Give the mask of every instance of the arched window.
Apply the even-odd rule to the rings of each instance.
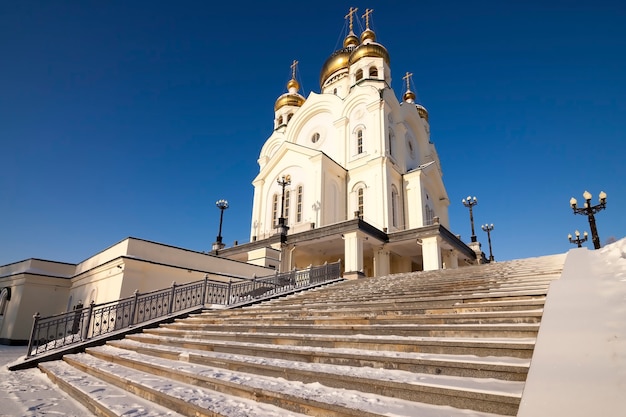
[[[393,130],[390,129],[388,135],[388,148],[389,154],[390,156],[394,156],[394,148],[395,136]]]
[[[289,113],[287,116],[287,122],[289,122],[293,116],[293,113]]]
[[[372,78],[377,78],[378,76],[378,71],[377,67],[373,66],[369,68],[369,77]]]
[[[279,116],[278,120],[278,124],[279,126],[283,124],[283,116],[281,116],[283,115]]]
[[[286,191],[285,191],[284,210],[284,215],[285,219],[288,219],[289,218],[290,198],[290,191],[288,190]]]
[[[398,194],[397,190],[394,185],[393,187],[392,185],[391,198],[391,204],[392,226],[394,227],[398,227]]]
[[[276,226],[278,217],[278,195],[274,194],[272,198],[272,225]]]
[[[11,292],[10,288],[6,287],[0,291],[0,316],[3,316],[5,313],[6,307],[11,297]]]
[[[363,132],[360,128],[357,132],[356,147],[357,154],[359,154],[363,153]]]
[[[361,218],[363,217],[364,213],[364,189],[365,188],[361,187],[357,189],[357,209]]]
[[[320,134],[316,132],[316,133],[313,134],[311,138],[312,143],[316,143],[318,142],[320,138]]]
[[[431,225],[433,224],[434,216],[434,212],[429,205],[425,205],[424,214],[424,225]]]
[[[302,209],[303,191],[303,187],[301,184],[297,189],[297,209],[296,207],[297,212],[296,216],[296,220],[299,224],[302,220]]]
[[[362,69],[358,69],[355,74],[355,77],[356,81],[360,81],[363,77],[363,71]]]

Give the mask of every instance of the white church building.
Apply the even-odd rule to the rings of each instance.
[[[249,243],[226,248],[219,242],[212,253],[197,252],[135,238],[127,238],[78,264],[31,259],[0,266],[0,343],[23,343],[28,339],[34,312],[44,316],[67,312],[90,303],[104,303],[132,295],[134,291],[146,292],[209,277],[213,280],[245,279],[340,261],[344,278],[380,276],[394,273],[451,268],[477,263],[484,258],[478,242],[467,245],[449,230],[448,206],[450,202],[444,185],[441,164],[431,139],[427,109],[415,102],[416,94],[410,89],[411,73],[404,76],[406,88],[400,101],[391,87],[390,57],[386,48],[376,41],[376,35],[369,27],[370,9],[363,16],[366,28],[358,37],[354,32],[354,8],[348,13],[349,29],[342,48],[331,54],[321,67],[319,92],[305,97],[299,93],[296,60],[285,93],[279,96],[274,105],[273,131],[260,150],[258,175],[253,180],[254,192]]]
[[[405,73],[406,89],[400,101],[391,87],[390,57],[386,48],[376,41],[376,35],[369,27],[370,9],[363,16],[366,28],[358,37],[354,32],[354,9],[351,9],[349,31],[341,48],[333,53],[322,66],[320,76],[320,92],[302,96],[296,78],[296,60],[292,66],[292,78],[287,84],[287,92],[277,98],[274,108],[274,130],[262,147],[259,157],[259,173],[253,181],[254,189],[250,243],[221,250],[221,256],[267,265],[279,262],[281,271],[342,259],[345,277],[379,276],[391,273],[452,268],[476,262],[481,257],[480,247],[470,248],[449,230],[448,206],[449,200],[443,181],[441,163],[431,139],[427,109],[415,102],[416,94],[410,90],[411,74]]]

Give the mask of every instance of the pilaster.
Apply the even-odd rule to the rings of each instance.
[[[430,236],[422,239],[422,246],[423,268],[425,271],[432,270],[437,270],[442,268],[441,251],[439,240],[439,236]]]

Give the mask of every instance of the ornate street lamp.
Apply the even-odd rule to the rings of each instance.
[[[278,220],[278,226],[280,234],[284,237],[287,233],[288,227],[285,223],[284,213],[285,195],[285,187],[291,184],[291,179],[290,175],[284,175],[277,179],[277,184],[282,187],[281,206],[280,216]]]
[[[592,240],[595,249],[600,249],[601,245],[596,226],[594,214],[606,208],[606,198],[607,196],[605,192],[601,191],[599,195],[599,204],[592,206],[591,201],[592,195],[587,190],[583,194],[585,201],[584,207],[577,207],[577,201],[573,196],[570,200],[570,205],[573,210],[574,214],[580,214],[588,216],[589,225],[591,230]]]
[[[581,240],[580,233],[577,229],[575,232],[576,239],[573,239],[571,234],[568,234],[568,238],[570,243],[575,244],[577,244],[577,247],[580,248],[582,247],[582,243],[583,243],[588,240],[588,233],[584,230],[583,237]]]
[[[469,208],[471,227],[471,242],[476,242],[477,240],[476,236],[475,235],[474,225],[473,212],[473,206],[477,205],[477,198],[474,196],[473,198],[469,196],[468,195],[467,199],[463,199],[462,202],[464,206]]]
[[[494,229],[494,225],[492,224],[486,224],[482,226],[481,226],[483,231],[487,232],[488,237],[489,251],[490,255],[489,256],[489,262],[493,262],[494,258],[492,252],[492,247],[490,234],[493,229]]]
[[[221,237],[224,210],[226,210],[229,206],[228,201],[221,199],[216,202],[216,206],[220,211],[220,218],[219,229],[216,241],[213,245],[213,250],[216,251],[221,250],[225,246],[222,242],[222,235]]]

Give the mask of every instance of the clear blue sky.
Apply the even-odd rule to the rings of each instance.
[[[568,202],[573,195],[581,202],[583,190],[608,193],[608,208],[596,216],[601,240],[626,236],[625,141],[626,137],[626,7],[622,1],[494,1],[466,2],[372,1],[363,4],[340,1],[316,3],[281,2],[133,1],[118,1],[5,1],[0,8],[0,133],[2,169],[0,176],[0,265],[33,257],[76,263],[129,236],[200,251],[209,250],[217,234],[219,214],[214,201],[223,198],[231,203],[224,215],[224,243],[248,242],[253,190],[260,148],[273,130],[273,103],[286,89],[292,60],[298,59],[302,93],[319,92],[318,75],[324,60],[338,47],[343,38],[344,17],[350,6],[375,9],[371,26],[390,53],[394,91],[401,97],[403,73],[412,72],[418,99],[429,111],[432,139],[439,152],[450,202],[451,231],[470,241],[469,213],[460,200],[470,194],[480,200],[474,210],[476,233],[488,253],[486,234],[479,225],[494,222],[493,250],[496,261],[564,252],[572,248],[566,234],[589,229],[586,217],[573,215]]]

